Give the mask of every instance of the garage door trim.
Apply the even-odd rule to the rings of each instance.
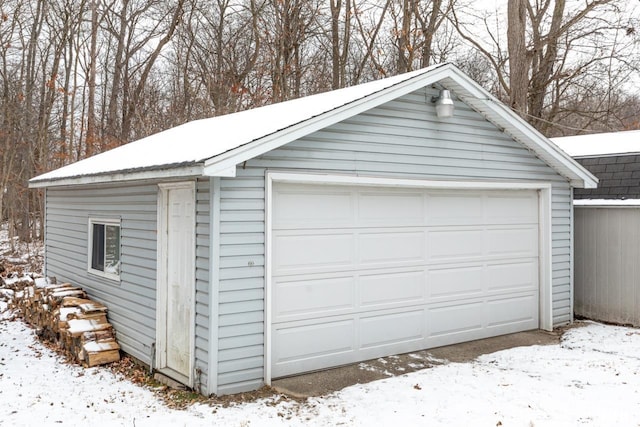
[[[539,228],[539,320],[541,329],[552,330],[553,325],[552,310],[552,280],[551,257],[552,250],[551,207],[551,184],[546,182],[448,181],[422,180],[402,179],[368,176],[330,175],[325,174],[277,172],[272,171],[266,173],[265,216],[265,295],[264,310],[265,314],[264,337],[264,378],[265,384],[271,385],[271,361],[272,350],[271,335],[272,315],[271,311],[272,297],[272,219],[273,183],[278,182],[324,185],[367,186],[433,189],[472,190],[538,190]]]

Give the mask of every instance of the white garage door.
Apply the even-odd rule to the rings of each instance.
[[[271,365],[273,378],[394,354],[519,331],[538,328],[538,197],[536,191],[493,191],[431,190],[382,187],[340,186],[274,183],[272,212]]]

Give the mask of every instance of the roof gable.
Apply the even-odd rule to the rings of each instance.
[[[70,185],[80,183],[117,181],[174,176],[235,176],[236,165],[318,130],[426,86],[436,84],[452,90],[462,100],[527,148],[578,187],[594,187],[598,180],[519,117],[451,64],[443,64],[376,81],[227,115],[187,123],[33,178],[30,182],[30,187],[44,187],[54,185]]]

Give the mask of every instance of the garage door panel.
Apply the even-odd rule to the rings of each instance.
[[[284,328],[274,329],[272,338],[273,360],[275,366],[280,366],[275,372],[286,371],[282,366],[289,362],[328,356],[352,352],[356,350],[354,343],[355,329],[355,320],[347,319],[320,323],[296,325]]]
[[[279,191],[305,195],[287,199],[286,208],[274,206],[271,245],[271,312],[272,378],[403,352],[407,352],[538,327],[538,199],[536,191],[441,190],[334,186],[274,184],[274,205],[279,203]],[[318,213],[330,205],[335,205],[338,213]]]
[[[354,223],[354,201],[352,192],[347,189],[332,187],[324,191],[309,191],[308,186],[294,187],[290,189],[277,192],[274,197],[273,210],[273,229],[290,228],[323,227],[348,226]]]
[[[427,313],[427,322],[429,333],[429,337],[436,337],[445,335],[458,334],[462,332],[474,331],[482,329],[484,316],[484,305],[482,301],[472,301],[467,303],[462,303],[434,306],[429,308]]]
[[[529,291],[537,291],[537,273],[538,265],[535,259],[525,261],[500,264],[490,264],[486,268],[488,289],[490,291],[514,292]]]
[[[365,226],[400,226],[408,226],[423,225],[425,216],[424,209],[424,196],[423,192],[393,192],[386,190],[387,191],[365,192],[359,192],[357,217],[358,223]]]
[[[489,255],[493,256],[514,258],[512,257],[537,257],[538,251],[537,239],[538,237],[538,231],[537,226],[529,225],[525,226],[510,228],[497,228],[487,230],[487,235],[486,239],[487,245],[487,251]]]
[[[430,260],[437,261],[447,261],[462,260],[474,257],[481,257],[483,254],[485,243],[483,239],[485,233],[481,228],[460,230],[458,229],[436,230],[430,230],[427,235],[428,253]]]
[[[360,300],[360,307],[367,309],[372,308],[380,309],[400,304],[404,305],[409,304],[417,304],[424,303],[425,297],[425,273],[422,269],[417,271],[406,271],[361,275],[359,280]]]
[[[427,204],[428,210],[428,224],[436,226],[459,226],[483,224],[483,200],[481,195],[465,193],[467,194],[435,193],[428,196]]]
[[[536,192],[523,193],[505,192],[504,194],[492,195],[488,195],[485,200],[485,224],[510,224],[537,223],[538,219],[538,198]]]
[[[331,270],[339,267],[352,266],[354,262],[354,241],[351,233],[333,234],[314,234],[307,233],[296,235],[274,235],[274,251],[278,254],[273,263],[274,275],[293,274],[302,271],[310,273],[315,270]]]
[[[356,238],[358,242],[359,254],[359,259],[362,264],[378,264],[403,263],[422,262],[425,257],[425,235],[424,231],[412,231],[398,232],[386,230],[388,231],[366,232],[359,234]]]
[[[419,341],[423,341],[424,337],[424,308],[419,308],[417,310],[369,316],[363,316],[359,324],[360,344],[361,348],[365,348],[387,346],[403,343]]]
[[[500,327],[508,325],[524,325],[520,327],[531,329],[538,328],[538,310],[532,312],[530,308],[533,304],[537,304],[537,295],[532,294],[513,297],[496,299],[488,301],[488,328]]]
[[[451,266],[443,268],[430,268],[427,274],[427,286],[429,290],[429,302],[438,302],[445,301],[462,297],[471,297],[481,295],[483,291],[483,282],[482,277],[484,273],[484,266],[480,264],[473,265]]]
[[[329,314],[334,315],[344,311],[352,311],[355,307],[355,279],[352,275],[345,277],[332,277],[320,279],[303,279],[295,281],[279,282],[274,283],[273,321],[277,322],[312,317],[319,315],[325,316]]]

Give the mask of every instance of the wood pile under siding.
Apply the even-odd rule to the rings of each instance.
[[[116,340],[112,326],[107,320],[107,307],[100,303],[89,299],[84,291],[80,288],[68,283],[57,284],[48,279],[36,279],[35,285],[26,287],[21,298],[16,298],[14,303],[21,311],[26,321],[37,329],[38,335],[46,339],[57,343],[63,350],[77,361],[87,367],[105,364],[120,360],[120,348]]]

